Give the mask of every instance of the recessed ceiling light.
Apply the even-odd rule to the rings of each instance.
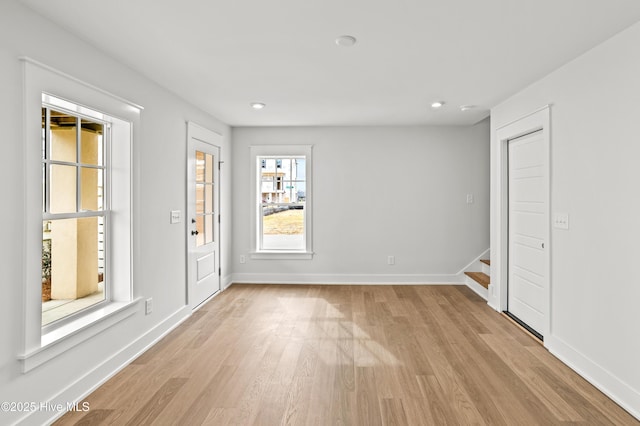
[[[258,102],[254,102],[250,104],[252,108],[258,110],[263,109],[266,105],[266,104]]]
[[[460,110],[463,111],[467,111],[472,109],[475,108],[475,105],[462,105],[461,107],[460,105]]]
[[[431,104],[431,107],[435,109],[440,108],[446,103],[443,101],[436,101]]]
[[[354,36],[348,35],[343,35],[336,38],[335,41],[336,44],[343,47],[350,47],[356,44],[357,40]]]

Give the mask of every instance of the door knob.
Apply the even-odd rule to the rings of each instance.
[[[195,231],[191,231],[191,235],[198,235],[199,233],[196,229]]]

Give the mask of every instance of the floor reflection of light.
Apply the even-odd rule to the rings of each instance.
[[[322,298],[304,297],[278,297],[280,304],[286,311],[285,319],[295,318],[296,325],[291,328],[306,331],[298,337],[308,340],[316,341],[323,346],[334,340],[334,348],[317,348],[316,352],[320,360],[329,365],[347,365],[352,364],[356,367],[368,367],[380,365],[397,366],[402,364],[390,351],[385,348],[384,343],[380,343],[362,328],[352,321],[346,318],[338,305],[332,305]],[[318,317],[314,316],[314,310],[319,312]],[[382,334],[382,326],[371,326],[379,327]]]

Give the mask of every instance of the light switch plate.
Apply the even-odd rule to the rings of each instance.
[[[181,211],[179,210],[172,210],[170,214],[170,223],[173,224],[180,223],[181,221]]]
[[[568,213],[554,213],[553,222],[553,227],[559,229],[569,229],[569,217]]]

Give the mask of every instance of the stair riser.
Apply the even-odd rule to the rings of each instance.
[[[488,290],[471,278],[467,276],[466,279],[466,285],[477,294],[483,298],[484,300],[488,300]]]
[[[482,269],[481,267],[481,272],[482,272],[490,276],[491,275],[490,273],[491,269],[490,266],[483,263],[481,263]]]

